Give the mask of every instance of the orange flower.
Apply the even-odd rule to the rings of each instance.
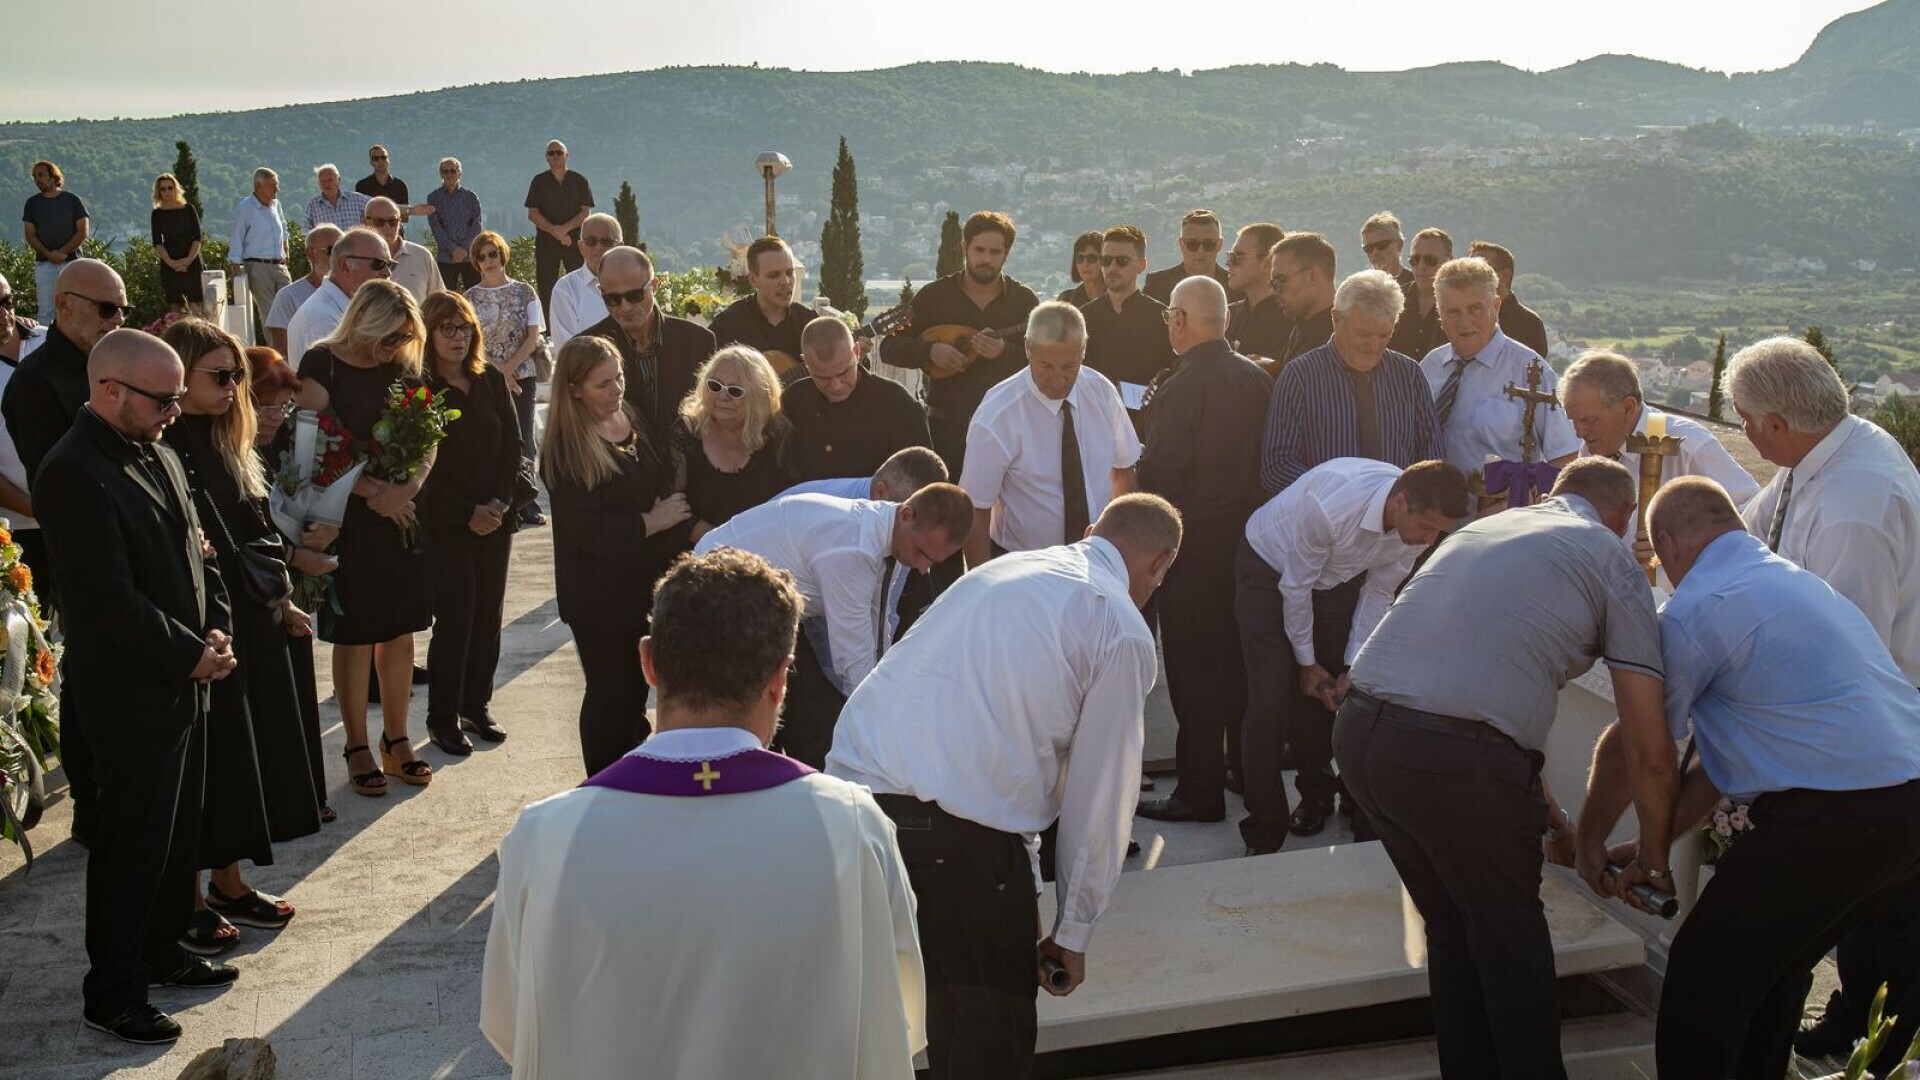
[[[37,652],[34,664],[34,673],[37,679],[41,684],[51,686],[54,680],[56,673],[55,659],[50,650],[42,649]]]
[[[10,530],[4,526],[0,526],[0,546],[11,544],[13,540]]]
[[[7,579],[8,583],[16,593],[24,594],[30,591],[33,585],[33,580],[31,571],[25,563],[16,563],[7,573]]]

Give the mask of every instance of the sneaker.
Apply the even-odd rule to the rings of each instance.
[[[202,958],[194,957],[187,960],[179,969],[165,976],[151,975],[149,985],[153,987],[175,987],[193,989],[205,989],[226,986],[236,981],[240,974],[238,969],[229,964],[213,962]]]
[[[100,1019],[89,1013],[82,1013],[86,1026],[130,1043],[145,1045],[171,1044],[180,1038],[182,1029],[178,1022],[148,1002],[128,1008],[110,1018]]]

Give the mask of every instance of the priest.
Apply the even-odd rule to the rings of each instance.
[[[520,1080],[632,1075],[796,1078],[800,1080],[906,1080],[925,1041],[923,972],[910,889],[891,826],[867,791],[765,750],[779,715],[803,599],[789,577],[748,552],[723,551],[678,562],[657,587],[651,635],[641,641],[640,661],[659,703],[653,736],[577,789],[529,806],[499,847],[500,874],[483,973],[480,1028]]]

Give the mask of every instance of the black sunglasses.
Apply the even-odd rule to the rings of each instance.
[[[616,241],[609,237],[589,236],[583,236],[579,242],[582,247],[610,247],[615,246]]]
[[[361,259],[370,263],[372,269],[376,272],[389,272],[398,264],[393,260],[375,256],[353,255],[344,255],[340,257],[345,260]]]
[[[224,388],[229,386],[236,382],[240,374],[239,368],[223,367],[221,368],[196,368],[192,370],[211,376],[217,387]]]
[[[1133,256],[1115,255],[1104,255],[1099,258],[1102,265],[1108,267],[1124,267],[1133,261]]]
[[[117,314],[123,319],[130,317],[133,311],[132,306],[118,303],[113,301],[101,300],[70,290],[65,290],[66,293],[95,304],[100,318],[105,319],[113,318]]]
[[[1182,240],[1182,245],[1186,251],[1196,253],[1217,251],[1221,245],[1221,240],[1216,238],[1191,238]]]
[[[1416,254],[1409,259],[1409,264],[1417,266],[1424,265],[1441,266],[1446,260],[1443,256],[1432,254]]]
[[[414,339],[413,331],[409,328],[404,328],[383,336],[379,342],[381,346],[389,348],[399,347],[408,343]]]
[[[654,288],[654,283],[650,280],[647,284],[637,289],[620,292],[602,292],[603,299],[609,308],[626,304],[640,305],[646,303]]]
[[[368,217],[363,220],[363,224],[373,227],[379,227],[394,226],[400,224],[400,218],[396,217],[383,217]]]
[[[1073,260],[1077,263],[1098,263],[1102,256],[1097,252],[1089,252],[1076,253]]]
[[[102,384],[113,384],[118,385],[152,401],[164,411],[177,406],[182,402],[186,395],[184,391],[165,394],[156,393],[117,378],[107,377],[97,380]]]
[[[565,152],[556,150],[546,150],[546,156],[550,158],[555,157],[561,157],[565,156]]]
[[[1401,241],[1398,236],[1390,239],[1380,240],[1371,243],[1363,244],[1363,252],[1370,256]]]
[[[706,382],[706,387],[709,392],[715,394],[723,393],[736,400],[743,398],[746,392],[746,387],[738,385],[726,384],[710,377]]]
[[[457,175],[461,170],[449,168],[439,170],[441,175]]]

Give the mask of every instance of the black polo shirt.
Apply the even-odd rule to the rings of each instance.
[[[1147,415],[1145,445],[1139,465],[1140,489],[1169,499],[1189,521],[1225,522],[1240,527],[1265,498],[1259,482],[1259,447],[1273,385],[1268,375],[1221,339],[1197,344],[1180,357],[1179,366],[1156,393]]]
[[[1164,306],[1170,306],[1171,292],[1176,285],[1190,275],[1186,271],[1182,262],[1175,265],[1151,272],[1146,277],[1139,290]],[[1228,274],[1220,265],[1214,264],[1209,271],[1211,275],[1226,291],[1230,303],[1244,299],[1244,294],[1228,287]]]
[[[789,461],[801,481],[872,475],[895,451],[911,446],[932,446],[925,409],[904,387],[890,379],[862,370],[850,396],[839,404],[828,401],[811,378],[802,378],[783,391],[780,409],[793,425],[788,445]]]
[[[1540,316],[1521,302],[1517,295],[1510,292],[1501,306],[1498,319],[1499,328],[1509,337],[1526,346],[1542,357],[1547,356],[1548,346],[1547,330]]]
[[[549,169],[540,172],[532,178],[524,203],[526,208],[537,210],[550,224],[557,225],[570,220],[584,207],[592,207],[594,203],[588,180],[581,174],[568,169],[562,179],[556,179]],[[536,234],[536,241],[550,244],[557,244],[550,235],[543,231]],[[580,232],[577,227],[569,233],[577,241]]]
[[[1283,363],[1325,344],[1333,337],[1332,307],[1329,307],[1301,321],[1291,325],[1287,344],[1284,352],[1280,357]]]
[[[883,360],[898,367],[926,369],[931,353],[931,344],[917,335],[939,325],[960,325],[981,329],[1019,330],[1021,334],[1010,340],[997,359],[976,361],[960,374],[942,379],[928,378],[926,397],[931,418],[965,427],[988,389],[1026,366],[1027,358],[1022,338],[1028,315],[1040,302],[1030,288],[1003,275],[997,295],[984,307],[974,304],[961,285],[964,269],[933,281],[916,292],[912,301],[913,324],[903,333],[884,340]]]
[[[399,178],[390,174],[388,180],[385,184],[380,183],[376,175],[370,174],[356,182],[354,190],[370,198],[385,197],[392,200],[405,216],[411,202],[407,184]]]
[[[1229,310],[1229,326],[1226,339],[1238,353],[1250,357],[1258,357],[1277,362],[1284,361],[1293,323],[1286,315],[1277,294],[1272,294],[1251,307],[1246,299],[1231,303]]]
[[[716,315],[710,325],[718,347],[738,344],[751,347],[765,354],[784,353],[791,366],[782,371],[782,361],[768,355],[786,383],[806,377],[801,361],[801,337],[803,329],[814,316],[813,310],[799,303],[789,304],[783,321],[777,325],[768,321],[755,296],[749,295],[733,303]]]
[[[1167,306],[1137,290],[1128,297],[1116,312],[1109,293],[1081,308],[1087,324],[1086,366],[1100,372],[1116,383],[1127,382],[1146,386],[1163,369],[1172,366],[1174,359],[1163,314]]]
[[[1421,360],[1432,350],[1447,343],[1439,312],[1437,301],[1431,311],[1423,316],[1420,310],[1417,290],[1409,288],[1406,294],[1406,304],[1394,331],[1389,347],[1417,361]]]

